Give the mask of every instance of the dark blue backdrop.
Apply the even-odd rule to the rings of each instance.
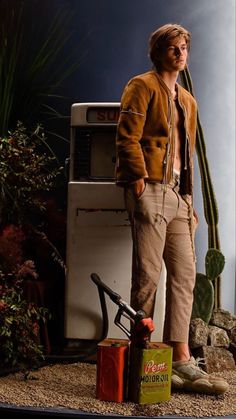
[[[149,69],[151,65],[148,56],[148,40],[151,32],[161,25],[170,22],[176,22],[187,26],[190,31],[195,30],[191,24],[192,3],[187,0],[178,1],[174,0],[121,0],[117,1],[101,0],[61,0],[54,4],[61,4],[74,11],[73,30],[76,30],[71,42],[78,45],[78,55],[86,53],[86,57],[78,70],[67,85],[67,94],[71,94],[77,101],[114,101],[119,100],[123,88],[128,79],[135,74]]]
[[[60,58],[61,63],[68,54],[72,54],[72,60],[81,62],[74,74],[64,81],[57,93],[65,96],[66,100],[51,102],[63,115],[68,115],[68,118],[60,121],[50,121],[49,129],[69,139],[69,125],[70,105],[75,102],[99,102],[119,101],[124,87],[129,78],[136,74],[146,71],[152,66],[148,56],[148,40],[151,32],[161,25],[170,22],[180,23],[188,28],[193,35],[193,50],[195,42],[195,34],[198,30],[196,23],[196,16],[199,15],[204,20],[205,13],[208,6],[201,0],[193,7],[192,3],[187,0],[118,0],[49,0],[28,0],[25,5],[28,10],[26,21],[30,38],[30,30],[39,27],[41,31],[34,30],[37,38],[44,35],[58,10],[62,10],[65,16],[71,11],[72,17],[70,26],[68,30],[72,34]],[[50,138],[50,143],[63,163],[69,152],[69,145],[58,141],[54,138]],[[38,39],[31,39],[31,48],[38,46]],[[195,62],[193,74],[198,71],[197,61]]]

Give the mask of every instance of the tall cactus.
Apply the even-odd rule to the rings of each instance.
[[[216,200],[212,182],[210,174],[209,166],[206,154],[206,149],[203,130],[200,122],[199,113],[197,116],[197,126],[196,145],[196,149],[198,160],[201,178],[201,186],[203,198],[204,212],[205,217],[208,227],[208,248],[216,249],[220,251],[220,244],[218,228],[217,226],[218,222],[218,208]],[[182,85],[194,96],[192,82],[189,70],[187,68],[180,73]],[[214,282],[214,304],[215,308],[221,307],[221,278],[219,275]]]

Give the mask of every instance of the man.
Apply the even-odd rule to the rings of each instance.
[[[189,326],[191,315],[196,272],[195,266],[194,233],[197,222],[197,217],[193,209],[193,155],[195,144],[197,116],[197,105],[193,96],[177,83],[179,72],[185,69],[190,47],[190,33],[178,24],[166,24],[151,34],[149,45],[149,54],[154,66],[153,70],[137,76],[130,80],[124,90],[121,101],[120,117],[118,122],[116,143],[117,147],[117,155],[116,176],[117,184],[125,187],[125,200],[132,227],[133,248],[131,304],[135,310],[144,309],[148,316],[153,316],[156,292],[161,270],[163,257],[167,271],[166,308],[163,337],[163,341],[168,342],[173,348],[173,360],[172,387],[209,393],[224,393],[228,388],[228,384],[220,378],[214,379],[201,370],[190,353],[188,344]]]

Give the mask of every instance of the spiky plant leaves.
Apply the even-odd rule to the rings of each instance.
[[[78,51],[71,50],[70,40],[72,35],[71,30],[72,12],[65,8],[60,8],[52,20],[51,26],[42,31],[42,23],[37,18],[33,25],[27,25],[27,14],[30,3],[24,0],[1,0],[0,5],[0,136],[3,137],[16,128],[18,120],[22,121],[24,125],[28,127],[36,125],[39,121],[44,124],[47,116],[61,118],[60,114],[51,103],[55,98],[66,99],[58,95],[59,89],[63,81],[76,71],[84,57],[78,55]],[[63,61],[61,58],[63,53]]]
[[[224,256],[219,250],[211,248],[212,249],[208,249],[205,260],[205,264],[206,272],[207,277],[211,279],[212,280],[216,279],[221,273],[223,271],[225,263],[225,258]]]
[[[194,291],[194,298],[192,312],[192,318],[200,318],[207,323],[209,323],[214,305],[214,288],[211,280],[201,273],[197,273],[196,277],[196,281]]]

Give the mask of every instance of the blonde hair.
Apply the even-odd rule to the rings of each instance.
[[[160,68],[160,56],[163,51],[170,43],[174,38],[184,37],[187,45],[188,50],[190,49],[190,45],[191,37],[190,33],[184,28],[177,24],[167,24],[157,29],[157,30],[152,33],[149,39],[149,56],[157,70]]]

